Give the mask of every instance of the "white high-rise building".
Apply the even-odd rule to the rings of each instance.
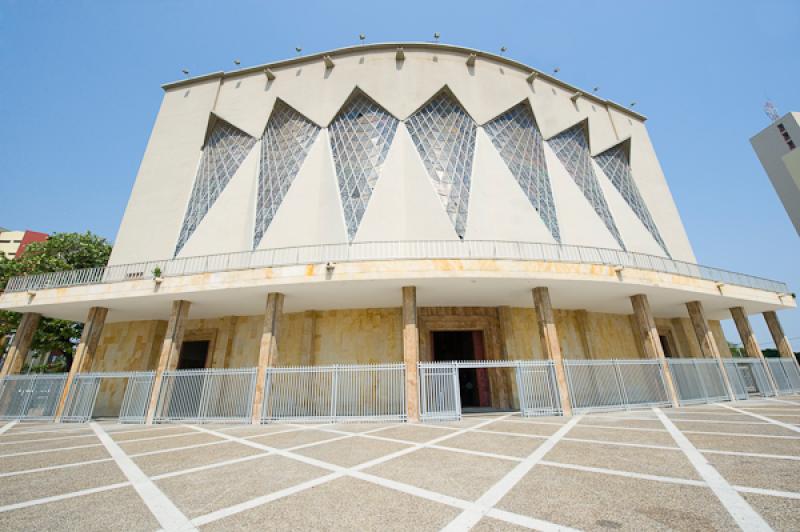
[[[800,235],[800,150],[795,149],[800,142],[800,113],[791,111],[751,138],[751,143],[761,163],[768,175],[796,230]]]

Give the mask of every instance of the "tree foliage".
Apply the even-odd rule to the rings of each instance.
[[[0,289],[4,288],[11,277],[16,276],[106,266],[112,247],[105,238],[87,232],[83,234],[77,233],[54,233],[48,240],[29,244],[20,256],[10,261],[0,254]],[[81,335],[83,324],[74,322],[47,318],[42,318],[32,342],[32,349],[47,354],[55,352],[65,355],[69,368],[76,343]],[[13,333],[18,326],[21,315],[17,313],[0,311],[0,336]]]

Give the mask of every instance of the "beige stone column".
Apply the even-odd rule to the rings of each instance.
[[[537,287],[532,290],[542,348],[547,359],[553,361],[560,397],[562,408],[564,415],[571,415],[571,402],[564,364],[556,327],[548,287]]]
[[[252,417],[251,421],[255,424],[261,423],[262,412],[266,381],[266,369],[276,365],[279,357],[278,346],[279,327],[283,312],[284,294],[275,292],[267,294],[264,322],[260,343],[255,393],[253,398]]]
[[[91,307],[89,311],[87,319],[84,325],[80,341],[76,348],[72,363],[55,414],[55,419],[59,419],[63,413],[67,398],[70,392],[75,376],[80,373],[90,371],[94,357],[102,335],[103,328],[108,312],[108,308],[98,307]]]
[[[419,422],[419,397],[418,368],[420,348],[416,295],[416,287],[412,286],[402,287],[403,351],[406,378],[405,387],[407,414],[407,421],[412,422]]]
[[[582,345],[586,359],[591,360],[595,358],[595,354],[593,348],[592,339],[593,331],[589,315],[587,310],[576,310],[576,317]]]
[[[774,391],[778,390],[770,369],[766,365],[763,354],[759,346],[746,313],[743,307],[731,307],[730,311],[744,348],[747,357],[760,359],[764,364],[767,377]]]
[[[763,315],[771,335],[778,351],[781,357],[791,358],[796,360],[794,352],[788,339],[785,334],[775,311],[765,311]]]
[[[171,312],[167,326],[167,330],[161,347],[158,365],[155,376],[146,418],[148,424],[152,423],[155,413],[164,372],[176,369],[178,362],[191,302],[183,300],[177,300],[172,302]]]
[[[656,325],[649,304],[647,296],[643,294],[638,294],[630,297],[634,313],[634,319],[638,332],[637,336],[642,343],[643,351],[647,358],[659,360],[662,366],[662,372],[670,399],[674,407],[679,406],[679,401],[677,393],[668,364],[661,345]]]
[[[33,337],[40,321],[42,315],[35,313],[24,313],[17,328],[8,350],[2,369],[0,369],[0,377],[19,373],[29,352]]]
[[[726,389],[732,401],[736,401],[735,394],[730,382],[720,354],[716,340],[709,326],[708,320],[705,314],[703,304],[699,301],[691,301],[686,303],[691,323],[700,346],[703,357],[717,359]]]

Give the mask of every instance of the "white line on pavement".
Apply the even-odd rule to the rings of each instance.
[[[19,422],[17,421],[19,420],[13,420],[6,424],[1,428],[0,429],[0,434],[4,433],[10,429]]]
[[[756,418],[767,422],[787,429],[796,432],[800,433],[800,427],[799,427],[758,414],[753,413],[723,404],[718,404],[718,406],[730,409]]]
[[[515,467],[488,490],[478,499],[473,507],[464,511],[442,530],[449,531],[459,531],[470,530],[493,507],[562,439],[581,419],[583,415],[576,415],[568,422],[552,435],[519,464]],[[564,528],[552,524],[545,529]]]
[[[175,505],[133,461],[111,437],[96,423],[92,422],[90,425],[97,435],[101,442],[147,506],[163,528],[168,531],[177,530],[196,530],[189,520]]]
[[[739,526],[745,531],[772,531],[771,527],[765,521],[705,458],[688,439],[663,413],[660,409],[654,408],[653,410],[692,464]]]
[[[122,482],[98,487],[81,490],[64,494],[26,501],[12,504],[0,507],[0,513],[32,506],[54,502],[58,501],[111,490],[129,486],[131,482]]]

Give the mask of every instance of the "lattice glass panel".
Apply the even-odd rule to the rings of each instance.
[[[351,98],[343,109],[334,119],[329,127],[332,150],[347,229],[350,240],[354,238],[371,197],[397,127],[397,120],[384,109],[361,92]]]
[[[594,157],[597,163],[609,178],[628,204],[668,257],[671,257],[666,246],[633,179],[628,157],[620,144]]]
[[[262,138],[255,225],[253,243],[253,248],[256,248],[267,230],[299,170],[319,132],[320,128],[281,100],[277,100]]]
[[[556,241],[561,242],[555,207],[543,149],[543,139],[529,105],[522,102],[486,124],[484,128],[512,173]]]
[[[443,205],[459,237],[464,238],[466,228],[473,159],[475,147],[476,126],[473,120],[450,93],[441,91],[423,107],[407,120],[407,127]]]
[[[218,119],[213,127],[202,153],[202,157],[193,188],[175,251],[177,255],[215,202],[250,151],[257,140],[225,121]]]
[[[548,142],[566,168],[593,208],[623,250],[626,249],[603,194],[596,176],[593,170],[586,137],[582,126],[579,124],[551,138]]]

